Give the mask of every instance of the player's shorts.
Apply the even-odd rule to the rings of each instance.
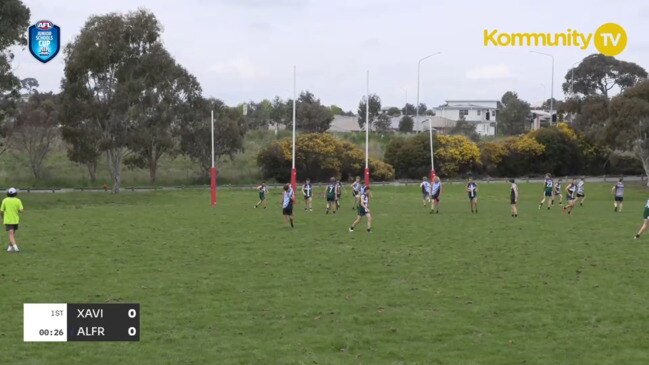
[[[545,190],[544,192],[544,196],[549,197],[553,196],[552,195],[552,191],[550,190]]]
[[[336,199],[333,197],[327,197],[326,201],[329,202],[335,202]]]
[[[510,197],[510,204],[512,205],[516,204],[516,199],[514,197]]]
[[[562,195],[561,191],[556,191],[552,194],[554,194],[554,196],[558,196]]]
[[[440,196],[439,192],[437,193],[432,195],[431,198],[433,200],[436,202],[439,202],[439,196]]]
[[[423,199],[427,199],[429,198],[429,194],[426,192],[422,192],[422,197]]]
[[[265,200],[265,193],[259,193],[259,199],[261,200]]]
[[[477,194],[473,194],[473,195],[470,193],[468,193],[468,196],[469,200],[477,199]]]
[[[585,194],[583,193],[577,193],[577,197],[580,198],[584,198],[585,196]]]
[[[615,200],[617,202],[623,202],[623,197],[617,197],[616,195]]]
[[[645,207],[644,211],[643,216],[645,220],[649,219],[649,207]]]
[[[308,195],[304,195],[304,200],[307,200],[312,198],[312,197]]]
[[[283,215],[285,215],[289,216],[293,215],[293,207],[294,206],[290,205],[287,207],[283,208],[282,213],[283,211]]]
[[[362,206],[358,208],[358,216],[365,216],[367,213],[365,209],[365,208],[362,207]]]
[[[572,201],[576,200],[576,196],[574,196],[568,195],[567,198],[568,201]]]
[[[355,197],[359,194],[358,193],[357,191],[353,191],[352,189],[352,196]]]
[[[19,225],[17,224],[6,224],[5,227],[6,231],[8,231],[12,230],[17,231],[19,227]]]

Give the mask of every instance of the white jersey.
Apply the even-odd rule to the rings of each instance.
[[[355,182],[352,184],[352,188],[354,192],[360,192],[361,188],[361,186],[360,182]]]
[[[649,208],[649,199],[648,199],[645,207],[648,208]]]
[[[583,195],[584,193],[584,181],[580,180],[577,184],[577,194]]]
[[[283,197],[283,202],[282,207],[285,208],[290,207],[288,206],[292,205],[292,200],[293,192],[292,188],[289,188],[289,190],[284,192]]]
[[[423,181],[420,185],[421,188],[423,193],[429,193],[430,191],[430,186],[431,188],[430,182],[426,181]]]

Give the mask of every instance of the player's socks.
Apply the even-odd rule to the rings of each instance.
[[[638,234],[636,234],[634,238],[635,239],[637,239],[641,236]]]
[[[614,207],[614,212],[617,212],[618,210],[618,208],[616,207]]]
[[[370,233],[371,232],[371,228],[367,228],[367,232]]]
[[[294,224],[293,219],[290,219],[290,224],[292,228],[294,228]]]

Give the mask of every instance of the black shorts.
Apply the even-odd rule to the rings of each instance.
[[[579,198],[584,198],[585,196],[586,195],[582,193],[582,194],[577,193],[579,194],[575,195]]]
[[[358,208],[358,216],[366,216],[367,213],[365,209],[362,206]]]
[[[512,205],[517,204],[516,199],[513,197],[511,197],[510,200],[510,204]]]
[[[432,194],[431,199],[437,202],[439,202],[439,198],[440,194],[438,193],[437,193],[433,195]]]
[[[326,201],[329,203],[334,202],[335,202],[336,199],[334,198],[330,198],[328,197]]]
[[[429,194],[426,192],[422,192],[422,195],[423,199],[427,199],[429,198]]]
[[[469,200],[477,199],[477,194],[473,195],[469,193],[468,196]]]
[[[313,198],[310,196],[304,195],[304,200],[307,200]]]
[[[293,206],[291,205],[282,209],[283,215],[292,216],[293,214]]]
[[[6,231],[8,231],[12,230],[17,231],[19,227],[19,225],[17,224],[6,224],[5,227]]]
[[[355,197],[358,195],[358,192],[354,191],[352,191],[352,196]]]
[[[615,197],[615,201],[618,202],[623,202],[623,197]]]

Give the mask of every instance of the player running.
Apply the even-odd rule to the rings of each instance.
[[[7,189],[7,198],[4,198],[0,206],[0,215],[3,219],[3,223],[7,232],[8,231],[9,245],[6,252],[18,252],[20,251],[17,245],[15,236],[19,226],[20,217],[19,216],[24,210],[21,200],[17,196],[17,191],[14,187]]]
[[[615,196],[614,199],[614,211],[617,212],[621,213],[623,208],[624,185],[622,176],[620,177],[618,181],[613,187],[612,189],[611,189]]]
[[[554,186],[553,196],[552,197],[551,203],[552,207],[554,205],[554,201],[557,196],[559,197],[559,206],[563,206],[563,202],[562,185],[562,179],[558,179]]]
[[[549,173],[545,175],[544,188],[544,194],[539,206],[539,210],[542,208],[547,199],[548,203],[547,204],[547,208],[549,211],[551,207],[552,195],[553,190],[552,192],[554,186],[552,178],[551,178]]]
[[[360,180],[360,176],[356,176],[355,181],[351,184],[352,194],[354,200],[352,208],[352,210],[355,210],[359,204],[361,185]]]
[[[577,185],[574,178],[571,181],[566,188],[566,191],[567,203],[562,209],[562,213],[565,214],[567,210],[569,216],[572,212],[576,203],[577,195],[576,197],[577,191]]]
[[[336,197],[336,181],[334,177],[330,177],[330,182],[327,186],[324,193],[324,197],[326,198],[326,214],[328,214],[333,207],[333,213],[335,214],[337,210]]]
[[[336,204],[336,208],[339,209],[340,208],[340,204],[343,187],[343,185],[339,178],[336,182],[336,201],[335,199]]]
[[[519,193],[517,184],[516,184],[514,179],[510,179],[509,182],[511,183],[510,192],[511,216],[515,218],[518,217],[517,209],[517,205],[519,197]]]
[[[634,238],[637,239],[649,228],[649,200],[647,200],[644,210],[643,217],[644,219],[643,224],[638,232],[635,236]]]
[[[304,211],[312,211],[312,205],[313,187],[310,181],[310,179],[306,179],[305,183],[302,187],[302,191],[304,199],[305,205]]]
[[[439,213],[439,201],[442,190],[442,186],[440,178],[436,175],[431,186],[430,191],[431,207],[430,214],[435,213]]]
[[[367,232],[370,233],[371,229],[372,218],[370,212],[369,206],[370,196],[370,187],[368,186],[363,192],[360,196],[359,202],[358,213],[357,217],[350,227],[348,232],[354,232],[354,228],[360,221],[364,215],[367,219]]]
[[[291,188],[289,184],[285,184],[283,188],[284,191],[282,197],[282,215],[283,213],[285,223],[290,223],[290,228],[294,228],[293,208],[294,192],[292,188]]]
[[[471,209],[471,213],[478,213],[477,206],[477,199],[478,187],[476,183],[474,182],[472,177],[470,176],[468,179],[466,190],[467,191]]]
[[[581,178],[580,178],[578,183],[577,184],[577,200],[579,201],[579,205],[582,206],[585,199],[585,193],[584,186],[585,182],[583,177]]]
[[[266,195],[268,192],[265,182],[262,182],[261,185],[257,186],[256,189],[258,190],[259,196],[259,201],[255,205],[254,207],[256,208],[261,204],[263,203],[263,208],[266,209],[267,207],[267,202]]]
[[[423,177],[420,186],[422,193],[423,206],[425,207],[430,201],[430,191],[431,185],[427,177]]]

